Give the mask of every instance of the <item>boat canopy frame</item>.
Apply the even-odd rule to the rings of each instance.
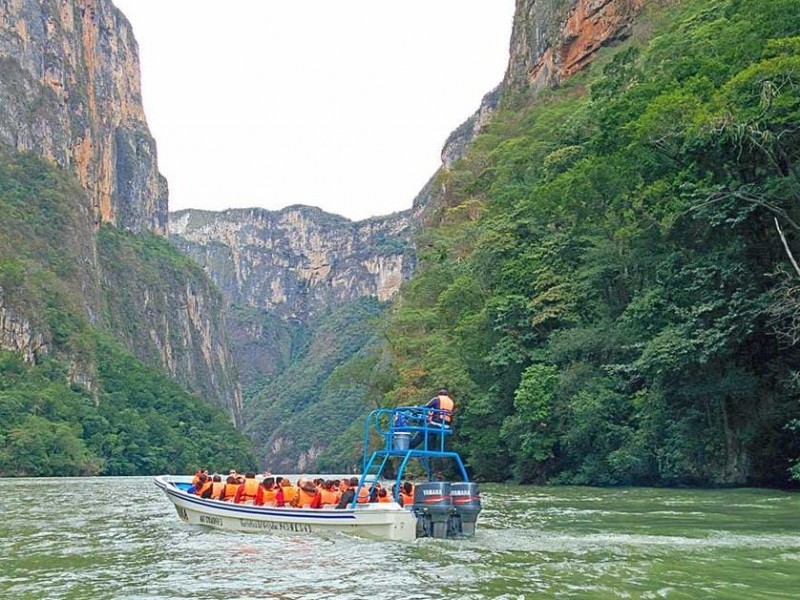
[[[451,459],[455,462],[464,482],[470,481],[459,453],[445,450],[446,437],[453,434],[453,430],[447,422],[452,415],[451,411],[422,406],[398,407],[397,408],[373,410],[366,418],[362,462],[362,473],[351,505],[356,506],[359,491],[366,486],[371,486],[380,479],[387,465],[393,456],[401,459],[396,473],[393,500],[398,502],[404,472],[410,460],[418,460],[427,474],[429,481],[434,481],[434,475],[431,463],[433,459]],[[383,439],[383,447],[370,452],[369,447],[376,434]],[[421,435],[422,439],[417,448],[412,448],[406,443],[395,443],[400,440],[407,442],[416,435]]]

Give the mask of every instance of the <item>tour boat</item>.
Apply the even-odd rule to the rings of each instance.
[[[252,531],[305,533],[339,531],[361,533],[368,536],[396,540],[413,540],[416,536],[416,518],[411,510],[405,509],[395,502],[358,504],[342,509],[323,509],[258,506],[244,503],[238,504],[218,500],[204,499],[186,491],[193,478],[184,476],[160,476],[155,479],[156,485],[162,489],[173,504],[180,518],[187,523],[238,531]]]
[[[445,441],[452,429],[437,425],[430,417],[437,410],[421,407],[405,407],[397,409],[378,409],[368,416],[365,431],[362,471],[353,501],[344,509],[324,508],[257,506],[250,503],[237,503],[202,498],[188,491],[193,477],[165,475],[155,478],[155,483],[173,504],[180,518],[187,523],[235,531],[287,532],[302,533],[341,531],[390,540],[412,540],[418,537],[457,537],[474,535],[478,514],[481,508],[477,484],[470,483],[460,455],[445,450]],[[397,463],[393,502],[357,503],[358,493],[363,488],[369,489],[380,479],[393,458]],[[413,507],[402,507],[398,501],[405,468],[411,459],[418,460],[430,480],[415,486]],[[435,481],[433,466],[436,459],[453,460],[464,481],[458,482]],[[418,448],[410,448],[411,437],[418,432],[423,436]],[[383,439],[382,448],[369,452],[369,447],[373,439]]]

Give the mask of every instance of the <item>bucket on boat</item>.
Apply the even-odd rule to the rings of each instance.
[[[420,535],[437,538],[447,538],[449,523],[453,509],[453,505],[450,492],[451,486],[450,482],[429,482],[415,485],[413,511],[417,516],[419,524],[423,531]]]
[[[394,431],[392,441],[392,446],[394,450],[408,450],[410,445],[411,433],[407,432],[400,432]]]
[[[458,534],[469,536],[474,536],[478,515],[481,510],[481,504],[478,484],[473,482],[458,482],[450,484],[450,491],[452,503],[458,518],[454,521],[457,523],[455,529],[459,530]]]

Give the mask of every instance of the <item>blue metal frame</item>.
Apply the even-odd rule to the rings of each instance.
[[[404,471],[410,459],[418,459],[432,481],[433,477],[430,460],[434,458],[454,459],[465,482],[469,481],[465,467],[458,453],[445,450],[446,437],[452,434],[452,429],[446,425],[440,425],[448,411],[418,406],[373,410],[366,419],[362,464],[362,473],[351,506],[355,507],[360,489],[369,483],[378,481],[386,465],[391,457],[402,457],[397,472],[394,495],[394,502],[398,501]],[[423,436],[419,448],[395,449],[393,443],[397,432],[414,436],[419,433]],[[375,450],[369,453],[370,437],[374,432],[383,437],[384,445],[382,449]],[[377,471],[370,473],[377,464]]]

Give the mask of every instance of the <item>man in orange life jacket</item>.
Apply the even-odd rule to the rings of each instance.
[[[424,407],[430,409],[427,419],[429,429],[440,428],[444,429],[449,428],[452,420],[452,415],[455,409],[454,403],[450,396],[447,389],[441,387],[436,394]],[[424,431],[417,431],[409,444],[410,448],[415,448],[421,444],[424,438]],[[430,435],[428,442],[428,450],[436,450],[439,446],[439,440],[437,435]]]

